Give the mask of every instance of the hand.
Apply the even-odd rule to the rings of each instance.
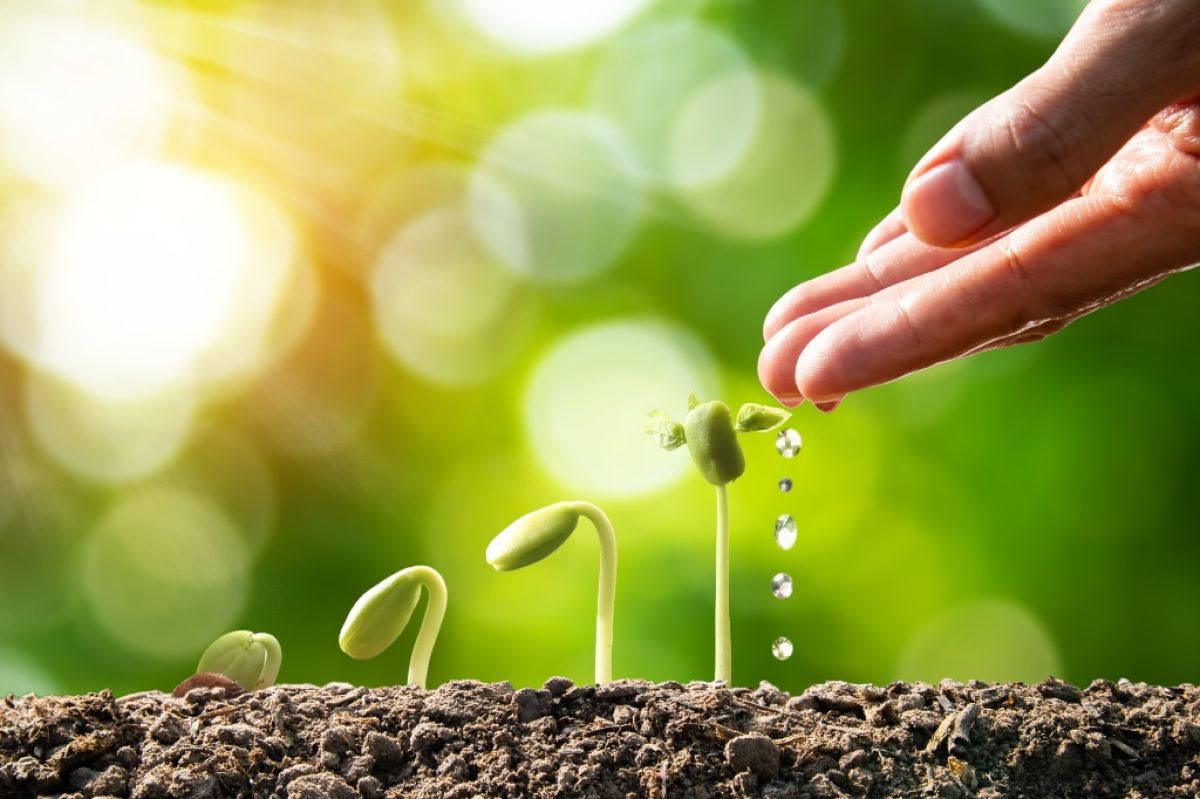
[[[931,365],[984,350],[1041,339],[1083,315],[1132,294],[1200,261],[1200,6],[1194,0],[1093,0],[1047,65],[961,121],[917,164],[904,187],[900,206],[869,234],[853,264],[796,286],[776,302],[767,317],[758,369],[761,383],[786,406],[808,399],[829,411],[850,391],[890,381]]]

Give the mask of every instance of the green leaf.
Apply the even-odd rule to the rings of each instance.
[[[652,412],[650,417],[645,426],[645,432],[655,437],[658,446],[669,451],[677,449],[686,443],[686,439],[683,425],[672,419],[665,413],[656,410]]]
[[[343,652],[356,659],[371,659],[387,649],[406,627],[418,603],[421,585],[420,575],[411,567],[396,573],[377,584],[361,596],[349,613],[339,636],[339,645]]]
[[[777,408],[754,403],[748,403],[741,406],[737,415],[736,428],[737,432],[765,432],[773,430],[785,423],[792,416],[790,412]]]
[[[579,513],[574,502],[560,502],[529,513],[516,520],[494,538],[486,549],[486,561],[498,571],[511,571],[534,563],[550,555],[568,538],[577,526]]]
[[[696,394],[694,393],[689,394],[688,401],[688,410],[691,411],[692,410],[701,404]]]

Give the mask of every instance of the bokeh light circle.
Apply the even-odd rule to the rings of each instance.
[[[53,4],[17,3],[17,9],[0,9],[0,153],[10,167],[32,180],[51,187],[63,187],[79,183],[109,168],[154,156],[162,146],[174,104],[181,103],[185,88],[152,51],[138,44],[139,32],[99,14],[95,3],[86,10],[53,8]]]
[[[1021,605],[1006,599],[984,599],[964,603],[949,609],[931,619],[918,630],[907,645],[899,664],[897,677],[904,680],[934,682],[947,678],[963,681],[979,679],[991,682],[1012,681],[1035,683],[1048,677],[1062,675],[1062,664],[1055,641],[1043,624]]]
[[[931,98],[918,108],[906,126],[899,142],[899,162],[902,169],[909,170],[957,123],[989,99],[988,93],[977,89],[963,89],[941,94]]]
[[[33,438],[41,450],[60,466],[77,476],[100,483],[120,483],[143,477],[165,466],[186,443],[196,408],[194,397],[186,387],[127,399],[105,399],[86,395],[71,385],[34,373],[25,383],[25,412]]]
[[[998,22],[1016,32],[1035,38],[1056,41],[1067,33],[1089,0],[978,0],[981,6]]]
[[[816,97],[798,84],[780,75],[763,73],[758,77],[762,106],[756,131],[743,159],[725,176],[710,182],[703,180],[709,172],[694,165],[707,163],[704,154],[714,149],[712,127],[720,125],[729,108],[743,104],[743,77],[733,73],[715,78],[693,93],[674,121],[671,132],[671,166],[679,196],[696,216],[732,238],[767,239],[783,235],[808,218],[818,207],[832,181],[836,160],[836,140],[829,119]]]
[[[479,31],[492,40],[509,47],[527,52],[544,53],[570,49],[584,45],[602,37],[624,24],[644,8],[650,0],[531,0],[457,0],[466,19]]]
[[[711,358],[700,341],[689,331],[659,320],[639,319],[604,323],[576,332],[557,343],[538,365],[526,392],[525,424],[536,455],[543,467],[566,487],[599,496],[622,497],[648,493],[666,486],[693,468],[685,452],[666,453],[656,449],[643,430],[650,411],[660,408],[681,419],[686,412],[685,399],[692,391],[705,398],[719,394]]]
[[[156,658],[191,657],[232,625],[242,607],[248,587],[246,550],[243,540],[226,515],[208,499],[182,490],[147,488],[123,497],[96,525],[83,549],[81,560],[82,583],[92,614],[109,637],[130,651]]]
[[[532,280],[553,283],[572,283],[588,278],[613,262],[624,250],[636,230],[641,213],[642,190],[631,153],[619,130],[601,116],[571,111],[541,111],[519,120],[498,134],[486,147],[471,178],[469,203],[472,222],[484,246],[499,263]]]
[[[241,213],[234,185],[196,170],[165,164],[143,164],[109,173],[73,198],[63,210],[49,260],[38,279],[34,298],[38,340],[38,360],[49,370],[95,394],[113,398],[150,394],[187,379],[197,363],[224,335],[235,333],[227,327],[255,267],[254,233]]]
[[[380,254],[370,287],[376,324],[387,348],[400,363],[430,381],[446,385],[469,385],[491,378],[505,368],[529,334],[532,319],[529,291],[508,271],[495,265],[479,247],[468,219],[460,207],[430,212],[399,230]]]
[[[726,175],[743,156],[758,125],[761,101],[757,77],[748,58],[730,37],[714,28],[686,18],[639,27],[606,48],[590,87],[591,105],[618,124],[628,137],[637,157],[638,165],[647,178],[661,184],[681,179],[688,183],[713,181]],[[674,120],[693,93],[717,76],[727,80],[726,105],[708,127],[694,124],[680,136],[685,138],[675,156],[677,164],[673,174],[670,148]]]

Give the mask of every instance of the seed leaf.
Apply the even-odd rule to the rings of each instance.
[[[669,451],[674,450],[684,445],[686,441],[684,426],[680,423],[672,419],[664,412],[656,410],[652,412],[644,428],[646,433],[655,437],[658,446]]]
[[[700,401],[694,392],[689,394],[688,401],[688,410],[690,411],[700,405]]]
[[[741,406],[737,415],[736,428],[737,432],[766,432],[776,429],[793,416],[790,412],[777,408],[754,403],[748,403]]]

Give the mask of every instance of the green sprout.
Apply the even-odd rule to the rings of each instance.
[[[430,658],[446,611],[447,591],[441,575],[430,566],[416,565],[399,571],[377,584],[362,595],[349,612],[339,635],[339,645],[344,653],[355,659],[371,659],[386,650],[405,629],[419,600],[420,590],[423,586],[428,594],[427,607],[413,647],[408,674],[408,683],[425,689]]]
[[[540,561],[556,550],[575,530],[580,516],[587,517],[598,533],[600,554],[595,653],[595,680],[598,685],[612,681],[613,626],[617,556],[615,535],[609,519],[599,507],[585,501],[564,501],[528,513],[515,521],[493,539],[486,549],[486,561],[499,572],[512,571]]]
[[[281,648],[277,639],[268,633],[253,633],[247,630],[239,630],[224,634],[211,644],[201,656],[196,673],[215,673],[231,679],[247,691],[260,689],[273,685],[278,675],[281,663]]]
[[[777,408],[751,403],[741,406],[735,422],[728,406],[718,401],[700,403],[694,394],[689,397],[689,411],[682,425],[661,411],[653,411],[645,429],[662,449],[673,450],[686,444],[693,461],[704,478],[716,488],[717,500],[716,550],[715,645],[715,679],[731,684],[732,671],[729,608],[729,515],[727,485],[745,472],[745,458],[737,438],[738,433],[772,431],[792,416],[789,412]]]

